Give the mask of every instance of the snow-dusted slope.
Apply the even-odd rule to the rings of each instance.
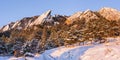
[[[117,45],[111,46],[113,45],[109,46],[110,45],[106,46],[102,45],[100,46],[101,47],[97,46],[93,48],[88,49],[83,56],[79,57],[83,60],[120,60],[120,44],[118,47]]]
[[[116,42],[104,43],[106,44],[93,45],[79,46],[62,47],[57,48],[49,50],[47,50],[42,54],[40,56],[36,56],[31,58],[29,57],[25,57],[27,58],[26,59],[31,60],[120,60],[120,41],[114,41]],[[0,57],[0,60],[11,60],[13,59],[24,60],[25,58],[21,57],[17,58],[13,57]]]
[[[47,51],[40,56],[41,60],[79,60],[80,58],[79,57],[83,55],[86,50],[89,50],[87,49],[94,47],[92,46],[77,46],[75,47],[64,47],[51,50]]]
[[[97,45],[89,46],[78,46],[69,48],[63,47],[64,48],[59,48],[47,51],[43,54],[42,54],[40,58],[42,59],[40,60],[120,60],[120,42],[116,42],[114,43],[109,43]]]

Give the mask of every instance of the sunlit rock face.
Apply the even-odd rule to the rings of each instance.
[[[98,11],[92,11],[88,9],[88,10],[82,12],[78,12],[72,15],[68,18],[67,17],[66,24],[68,24],[68,25],[73,23],[74,21],[83,19],[87,21],[92,20],[100,19],[101,18],[100,15],[101,16],[107,20],[111,20],[109,21],[114,20],[116,20],[114,21],[120,20],[120,12],[118,10],[111,8],[105,7],[103,8]],[[100,16],[97,15],[99,14]],[[97,13],[97,14],[96,15],[96,13]]]
[[[118,10],[111,8],[103,7],[105,8],[103,8],[98,11],[100,14],[102,16],[108,20],[111,20],[109,21],[114,20],[119,20],[120,18],[120,12]]]
[[[11,23],[4,26],[0,29],[0,32],[2,32],[10,30],[11,28],[15,23],[16,22],[11,22]]]
[[[37,18],[39,16],[35,16],[31,17],[26,17],[22,19],[15,22],[12,22],[4,26],[0,29],[1,32],[7,31],[13,29],[23,29],[29,25],[27,24],[29,24]]]
[[[45,21],[45,19],[50,17],[51,11],[52,10],[48,10],[48,11],[39,16],[36,20],[32,22],[29,26],[41,24]]]
[[[3,27],[2,30],[2,31],[6,31],[10,29],[9,25],[7,25]]]
[[[84,19],[83,18],[87,21],[96,19],[100,19],[99,18],[94,12],[90,10],[87,10],[84,12],[83,13],[80,17],[80,19]]]
[[[45,22],[45,21],[48,22],[52,21],[53,20],[51,14],[51,10],[49,10],[47,11],[41,15],[40,16],[26,17],[13,23],[9,23],[9,24],[2,27],[1,30],[2,32],[7,31],[11,29],[27,29],[27,28],[32,26],[35,25],[41,24]]]
[[[70,25],[68,24],[70,24],[74,22],[75,20],[76,22],[76,18],[79,18],[81,16],[82,12],[76,12],[76,13],[72,15],[68,18],[67,17],[66,24]]]
[[[87,10],[83,12],[78,12],[72,15],[68,18],[66,22],[68,25],[73,23],[74,21],[83,19],[87,21],[94,19],[99,19],[99,18],[94,12],[90,10]]]

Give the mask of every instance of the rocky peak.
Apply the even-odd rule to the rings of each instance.
[[[38,16],[35,16],[31,17],[26,17],[22,19],[15,22],[9,23],[9,24],[4,26],[0,29],[1,31],[2,32],[7,31],[13,29],[23,29],[30,23],[35,20]]]
[[[89,20],[95,19],[99,19],[99,18],[94,12],[90,10],[86,10],[85,13],[84,11],[80,18],[81,20],[83,18],[88,21]]]
[[[74,19],[75,18],[79,18],[81,16],[82,12],[76,12],[76,13],[69,17],[69,18]]]
[[[88,9],[82,13],[85,13],[83,14],[87,13],[91,13],[93,12],[89,9]]]
[[[99,17],[92,11],[88,9],[89,10],[87,10],[83,12],[78,12],[70,16],[66,21],[66,22],[68,25],[73,23],[74,21],[78,20],[83,19],[87,21],[94,19],[99,19]]]
[[[16,22],[16,24],[15,22],[11,28],[15,28],[19,23],[19,21]]]
[[[53,17],[51,15],[51,10],[49,10],[47,11],[41,15],[40,16],[26,17],[22,19],[15,22],[16,23],[11,23],[2,27],[1,30],[2,32],[12,29],[28,29],[26,28],[30,27],[34,25],[38,25],[41,24],[45,22],[49,22],[53,21]]]
[[[82,13],[83,12],[76,12],[76,13],[67,18],[66,23],[67,24],[69,25],[70,24],[74,21],[77,19],[75,18],[80,18],[80,17]]]
[[[47,11],[41,15],[34,21],[28,26],[36,25],[41,24],[45,21],[45,19],[49,18],[48,19],[52,18],[51,17],[51,10],[49,10]]]
[[[10,29],[10,26],[9,25],[5,25],[2,29],[2,31],[6,31]]]
[[[98,11],[101,15],[102,16],[108,20],[119,20],[120,18],[120,12],[118,10],[111,8],[105,7],[103,8]]]

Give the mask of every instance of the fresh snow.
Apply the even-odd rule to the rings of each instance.
[[[115,40],[117,41],[112,41],[108,43],[101,44],[95,45],[78,46],[73,45],[73,46],[71,45],[67,47],[62,46],[64,47],[55,48],[50,50],[46,50],[43,54],[39,55],[40,54],[36,54],[35,57],[20,57],[18,58],[14,57],[10,57],[4,56],[6,57],[0,57],[0,60],[25,60],[25,58],[28,60],[120,60],[120,41],[118,40],[119,41]],[[113,38],[112,40],[114,40]]]

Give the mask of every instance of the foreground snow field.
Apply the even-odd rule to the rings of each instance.
[[[112,42],[103,44],[95,45],[81,46],[76,46],[64,47],[54,48],[56,49],[47,50],[42,54],[40,56],[36,55],[34,58],[30,57],[26,57],[27,60],[120,60],[120,42],[118,41],[114,42]],[[0,57],[0,60],[25,60],[25,58],[23,57],[16,58],[14,57]]]

